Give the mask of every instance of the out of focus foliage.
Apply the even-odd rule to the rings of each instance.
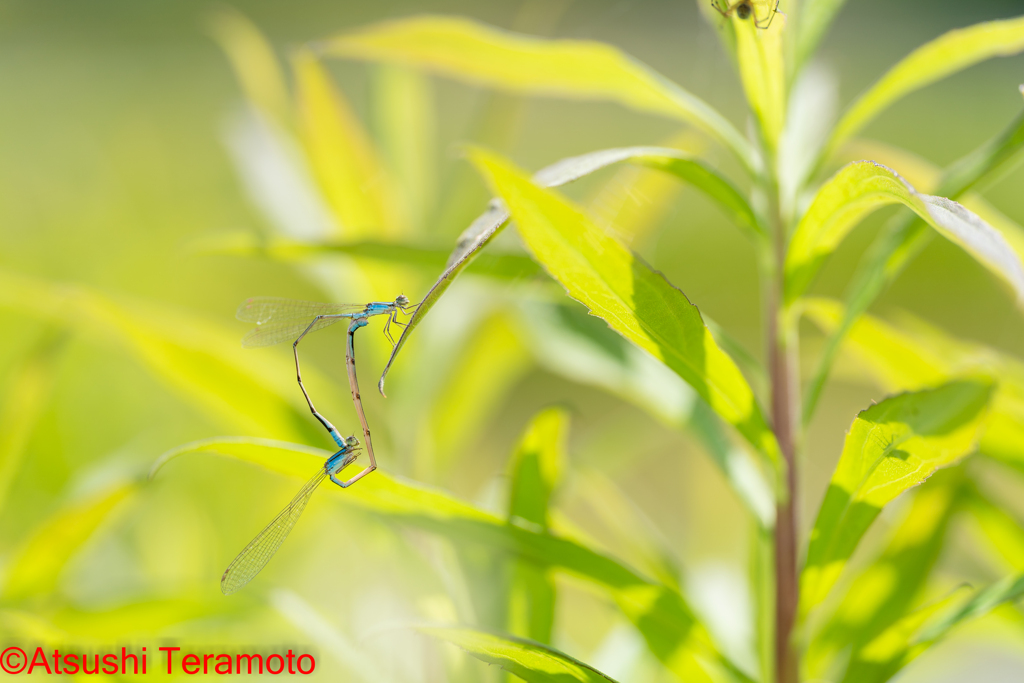
[[[1022,618],[1014,603],[1024,590],[1024,511],[1018,504],[1024,471],[1024,329],[1017,308],[1024,292],[1020,149],[1024,144],[1020,93],[1024,18],[977,24],[1012,12],[1012,6],[916,3],[791,2],[765,31],[700,4],[525,2],[515,7],[452,3],[238,4],[158,3],[144,10],[122,4],[13,3],[3,41],[9,93],[2,157],[0,259],[0,644],[291,647],[316,651],[319,676],[369,681],[500,680],[505,671],[530,681],[772,681],[770,537],[783,466],[767,413],[769,374],[760,357],[757,271],[772,248],[769,204],[790,223],[785,300],[805,348],[804,508],[808,511],[798,641],[805,680],[886,681],[927,651],[901,680],[939,680],[978,659],[977,642],[996,637],[1012,671],[1024,660]],[[285,349],[241,350],[230,315],[243,297],[260,294],[362,303],[403,293],[424,302],[394,356],[373,322],[360,338],[359,369],[366,379],[389,367],[388,399],[362,387],[382,469],[347,491],[326,485],[278,556],[247,589],[227,599],[217,589],[221,570],[329,454],[330,441],[308,413]],[[330,329],[305,341],[304,377],[319,409],[346,433],[357,431],[344,376],[342,333]],[[843,98],[877,80],[835,123],[839,72]],[[950,663],[934,645],[952,635]],[[954,75],[995,55],[1010,59]],[[877,81],[892,60],[926,42]],[[422,13],[460,11],[481,20]]]

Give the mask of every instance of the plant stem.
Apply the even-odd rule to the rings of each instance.
[[[799,425],[799,386],[795,331],[791,329],[783,299],[784,267],[786,248],[786,229],[775,204],[772,211],[775,259],[767,314],[772,423],[778,442],[786,463],[786,499],[777,505],[775,533],[775,598],[776,608],[775,659],[776,683],[799,683],[797,654],[792,642],[792,634],[797,611],[799,595],[797,556],[797,481],[796,444]]]

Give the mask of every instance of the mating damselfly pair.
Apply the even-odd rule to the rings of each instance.
[[[236,316],[241,321],[255,323],[256,327],[243,338],[242,345],[246,347],[268,346],[288,341],[292,342],[297,382],[313,415],[327,430],[340,449],[332,455],[277,516],[241,551],[224,572],[221,581],[221,589],[224,594],[230,594],[242,588],[264,568],[294,527],[315,490],[327,478],[342,488],[347,488],[377,468],[356,378],[354,354],[354,332],[367,325],[370,317],[385,316],[384,335],[395,345],[390,325],[406,326],[398,320],[398,314],[410,314],[415,308],[403,294],[393,301],[362,304],[321,303],[270,297],[249,298],[239,306]],[[343,437],[334,425],[317,411],[302,381],[297,346],[308,333],[325,328],[342,320],[349,320],[346,362],[353,400],[361,425],[370,462],[368,466],[350,479],[343,481],[336,476],[357,458],[361,449],[359,439],[354,436]]]

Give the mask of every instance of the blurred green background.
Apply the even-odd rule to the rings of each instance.
[[[187,442],[220,435],[252,435],[328,448],[330,442],[301,405],[287,349],[243,350],[236,342],[247,329],[232,319],[238,302],[255,294],[335,301],[421,297],[439,269],[390,267],[367,259],[325,258],[297,261],[211,252],[209,239],[227,234],[265,236],[322,224],[324,199],[294,190],[247,109],[238,80],[208,27],[217,4],[183,0],[61,2],[35,0],[0,4],[0,382],[6,431],[0,441],[0,558],[8,577],[30,543],[67,534],[38,566],[17,570],[43,577],[20,597],[8,586],[0,604],[0,632],[48,634],[65,642],[301,645],[318,653],[318,675],[397,681],[478,680],[485,668],[396,627],[396,623],[457,617],[460,579],[446,543],[346,507],[338,495],[319,495],[282,551],[248,590],[224,599],[216,582],[227,563],[291,496],[298,483],[225,459],[193,455],[174,461],[151,482],[121,498],[116,485],[142,477],[159,454]],[[457,283],[399,358],[386,400],[371,390],[389,347],[373,325],[359,340],[363,393],[383,470],[438,486],[485,509],[502,510],[509,454],[533,413],[552,404],[566,405],[572,420],[567,472],[554,507],[625,561],[641,563],[630,544],[638,535],[671,549],[694,601],[726,643],[750,659],[749,592],[745,578],[750,522],[697,440],[633,403],[552,370],[517,327],[525,318],[514,302],[550,292],[538,283],[466,277]],[[437,79],[419,80],[431,116],[415,118],[420,137],[402,138],[382,84],[396,76],[366,64],[330,61],[329,71],[393,169],[406,199],[405,240],[445,250],[486,204],[486,190],[458,154],[458,143],[473,141],[496,148],[530,169],[597,148],[663,142],[680,132],[674,123],[603,104],[519,99]],[[734,71],[691,1],[614,0],[494,2],[292,1],[234,2],[285,58],[302,43],[369,22],[418,13],[460,14],[528,33],[609,41],[693,91],[742,125],[747,115]],[[683,188],[632,245],[707,314],[760,357],[760,304],[752,250],[704,198]],[[947,165],[999,131],[1019,110],[1024,58],[988,62],[910,96],[873,124],[864,136],[905,148],[933,164]],[[848,3],[824,47],[821,60],[838,74],[843,105],[911,49],[949,29],[1020,13],[1021,2],[868,1]],[[955,334],[1024,355],[1024,326],[1009,297],[968,255],[936,239],[875,307],[879,312],[909,310]],[[553,642],[564,650],[626,680],[668,680],[615,609],[584,586],[562,581]],[[1024,631],[985,621],[921,660],[903,680],[1011,680],[1024,664]],[[848,365],[828,390],[805,449],[804,525],[809,527],[852,417],[882,393]],[[356,430],[342,363],[343,332],[331,329],[304,342],[310,390],[322,411],[346,433]],[[263,376],[259,388],[229,384],[238,377],[198,362],[185,373],[132,321],[166,327],[185,348],[215,347],[218,359],[232,358],[239,376]],[[826,269],[817,289],[838,296],[890,208],[853,233]],[[1017,168],[985,193],[1003,213],[1024,224],[1024,169]],[[950,571],[984,580],[1000,575],[964,542],[948,548]],[[601,516],[600,487],[610,485],[633,506],[619,529]],[[628,174],[607,171],[566,191],[581,201],[631,179]],[[607,220],[650,209],[659,199],[628,191],[624,204],[605,208]],[[195,389],[204,381],[223,389],[214,399]],[[811,363],[818,338],[810,332],[805,344]],[[515,251],[515,236],[507,233],[500,243]]]

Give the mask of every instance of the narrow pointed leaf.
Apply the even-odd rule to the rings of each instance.
[[[919,193],[893,170],[872,162],[855,162],[843,168],[823,186],[795,230],[791,240],[785,266],[787,302],[792,302],[806,291],[825,260],[857,223],[874,210],[886,205],[902,203],[943,235],[966,250],[986,267],[1009,284],[1019,303],[1024,305],[1024,263],[1000,233],[962,206],[951,200]]]
[[[808,678],[835,679],[829,666],[847,657],[851,648],[855,654],[907,614],[919,598],[943,547],[949,525],[963,489],[960,473],[954,470],[942,481],[934,481],[917,492],[909,511],[896,529],[882,554],[859,574],[845,595],[839,606],[811,642],[804,658]]]
[[[753,168],[752,153],[746,140],[725,118],[706,103],[612,46],[591,41],[549,40],[503,31],[462,18],[422,16],[384,22],[326,40],[318,47],[326,55],[407,65],[471,83],[515,92],[573,99],[613,101],[640,111],[670,117],[696,125],[721,141],[749,167]]]
[[[549,408],[537,414],[527,426],[513,455],[511,466],[511,488],[509,504],[509,517],[523,519],[543,529],[549,528],[548,511],[553,492],[561,478],[566,458],[565,449],[568,436],[568,414],[562,408]]]
[[[520,520],[536,525],[539,530],[550,531],[549,510],[554,489],[560,482],[566,459],[565,453],[569,421],[568,414],[561,408],[549,408],[535,415],[525,430],[513,455],[510,470],[511,486],[509,496],[508,519],[513,523]],[[517,562],[512,568],[511,579],[505,593],[508,597],[508,629],[511,633],[542,642],[550,642],[554,625],[557,590],[550,573],[529,563]]]
[[[889,680],[898,672],[945,637],[957,627],[987,614],[1000,605],[1020,600],[1024,595],[1024,574],[1015,574],[1002,580],[965,598],[966,589],[961,589],[948,598],[909,615],[880,636],[861,652],[852,662],[842,683],[882,683]]]
[[[534,181],[542,187],[555,187],[569,183],[613,164],[626,161],[660,169],[689,183],[709,196],[746,232],[759,240],[765,234],[752,209],[736,188],[714,171],[685,153],[675,149],[647,147],[633,147],[595,151],[584,155],[563,159],[534,174]],[[382,373],[377,387],[383,395],[386,377],[392,364],[411,333],[455,279],[504,226],[509,217],[508,210],[500,199],[494,199],[486,212],[480,215],[460,236],[445,269],[425,296],[403,331]]]
[[[397,479],[379,471],[357,485],[344,490],[332,486],[327,488],[339,501],[398,524],[442,535],[461,545],[480,545],[545,569],[562,571],[590,582],[605,592],[642,634],[654,654],[687,683],[729,680],[750,683],[750,679],[718,652],[706,630],[677,589],[646,578],[617,560],[570,540],[519,525],[483,511],[432,488]],[[187,444],[162,456],[151,470],[151,476],[179,456],[195,453],[219,454],[245,461],[278,473],[304,479],[330,456],[331,452],[283,442],[242,438],[221,438]]]
[[[0,511],[4,510],[8,495],[27,454],[28,443],[49,401],[58,362],[66,343],[66,336],[52,331],[46,333],[15,369],[3,390],[3,399],[0,403]]]
[[[795,69],[798,70],[811,58],[829,29],[835,17],[845,3],[845,0],[804,0],[799,9],[799,18],[796,42],[796,59]]]
[[[450,254],[450,248],[372,241],[334,242],[310,242],[276,238],[267,240],[250,232],[234,232],[204,238],[192,243],[190,249],[194,253],[204,255],[229,255],[243,257],[265,258],[288,263],[305,263],[328,257],[351,257],[417,269],[432,274],[444,269]],[[526,254],[490,252],[478,255],[467,268],[467,273],[500,280],[524,280],[543,274],[542,269]]]
[[[859,131],[889,105],[910,93],[985,60],[998,56],[1011,56],[1024,51],[1024,16],[1018,18],[981,23],[970,27],[951,31],[917,49],[892,68],[886,75],[855,102],[838,124],[831,143],[832,150]]]
[[[91,537],[116,506],[135,491],[135,484],[124,484],[112,488],[83,500],[67,504],[59,509],[36,528],[9,562],[0,595],[7,600],[19,600],[51,594],[56,590],[63,571],[69,561]]]
[[[980,537],[990,549],[992,557],[999,557],[1004,568],[1016,572],[1024,572],[1024,523],[1017,517],[1006,510],[1004,505],[992,500],[979,490],[975,489],[967,495],[966,508],[978,527],[978,532],[975,536]]]
[[[393,208],[395,194],[389,177],[367,133],[322,64],[308,51],[302,50],[293,57],[293,67],[296,83],[297,110],[302,137],[310,162],[328,202],[349,238],[398,234],[401,230]]]
[[[940,618],[968,599],[969,590],[965,587],[961,587],[944,598],[923,607],[909,614],[884,632],[859,651],[858,656],[850,662],[841,683],[881,683],[891,680],[894,675],[914,658],[925,650],[929,645],[914,645],[914,639],[921,629],[934,620]]]
[[[777,148],[785,119],[786,97],[786,79],[783,52],[783,42],[787,21],[786,17],[780,14],[774,17],[767,29],[758,28],[753,20],[740,18],[736,12],[731,17],[737,40],[737,57],[741,79],[749,103],[759,122],[763,138],[769,150],[773,151]],[[754,13],[773,11],[766,8],[771,4],[764,1],[765,8]]]
[[[425,75],[410,69],[385,65],[378,68],[374,76],[374,134],[400,193],[391,200],[402,203],[401,220],[419,234],[426,232],[437,194],[436,181],[437,174],[436,141],[438,137],[436,118],[437,107],[431,82]]]
[[[86,287],[48,282],[0,270],[0,308],[15,311],[84,334],[89,338],[121,349],[171,389],[185,397],[208,417],[253,434],[296,437],[303,433],[314,434],[313,425],[306,420],[308,413],[300,395],[296,400],[293,382],[277,373],[260,355],[240,353],[239,334],[229,332],[205,321],[152,303],[118,303]]]
[[[519,331],[506,315],[497,313],[484,319],[468,339],[462,349],[453,368],[448,372],[430,406],[428,424],[425,429],[433,457],[440,471],[448,471],[453,462],[489,422],[508,394],[531,367],[530,358]]]
[[[574,307],[564,306],[555,308],[557,315],[552,315],[552,307],[524,305],[525,314],[520,327],[529,332],[534,356],[545,369],[571,381],[604,390],[641,408],[667,426],[693,433],[725,477],[742,503],[763,526],[771,527],[774,521],[775,505],[771,487],[749,451],[731,442],[723,430],[720,420],[681,377],[649,354],[628,342],[605,325]]]
[[[880,236],[864,259],[849,288],[846,298],[846,311],[842,324],[828,339],[804,399],[804,421],[808,423],[814,411],[843,338],[857,317],[863,314],[882,291],[924,247],[932,237],[926,223],[914,215],[897,222]],[[939,194],[957,199],[971,188],[987,181],[1014,162],[1024,148],[1024,114],[1020,116],[998,135],[943,173],[940,179],[931,183]],[[963,204],[1000,231],[1016,252],[1019,258],[1024,259],[1024,232],[978,199],[968,196]],[[925,169],[930,175],[939,176],[938,172]]]
[[[235,9],[228,6],[221,6],[211,14],[208,23],[209,30],[226,54],[248,100],[272,120],[282,127],[287,128],[292,125],[292,113],[282,68],[268,40],[250,20]]]
[[[850,427],[841,456],[810,536],[806,562],[801,578],[801,613],[805,614],[823,600],[840,575],[863,535],[884,507],[906,490],[923,482],[938,469],[952,465],[973,451],[984,425],[984,418],[993,390],[992,384],[982,380],[949,382],[939,388],[894,396],[861,412]]]
[[[777,443],[763,416],[749,385],[731,358],[719,348],[697,311],[684,294],[596,225],[579,209],[556,194],[532,183],[528,176],[495,155],[475,150],[470,157],[495,191],[505,201],[517,223],[518,230],[530,252],[566,290],[571,297],[584,304],[592,314],[604,319],[613,330],[666,364],[697,391],[719,415],[738,430],[775,468],[782,466]]]
[[[420,632],[454,644],[476,658],[489,664],[496,665],[530,683],[606,683],[614,680],[590,666],[559,651],[538,642],[507,635],[500,635],[472,628],[442,627],[417,627]]]

